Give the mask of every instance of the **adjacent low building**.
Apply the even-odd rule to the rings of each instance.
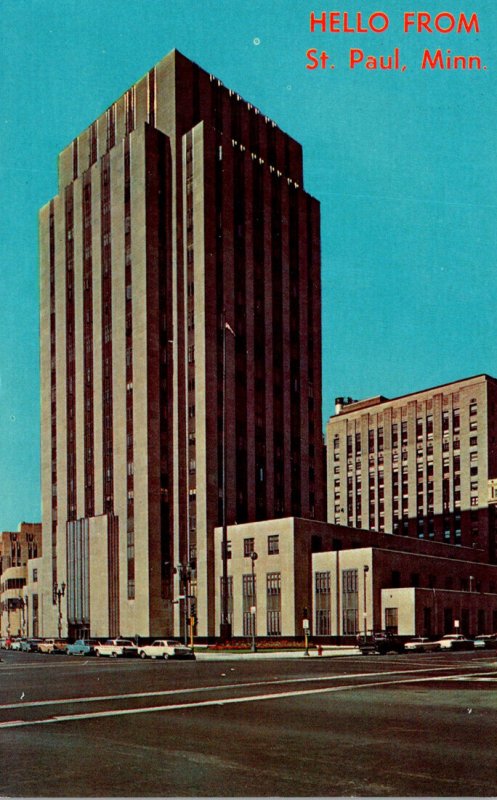
[[[468,634],[487,633],[497,630],[497,567],[482,560],[480,551],[472,547],[415,539],[297,518],[285,518],[228,527],[228,580],[229,614],[234,636],[249,637],[254,629],[256,637],[302,637],[306,619],[314,637],[352,637],[365,629],[389,629],[401,635],[439,635],[459,629]],[[221,619],[222,551],[222,529],[217,529],[215,538],[216,556],[216,614],[219,632]]]
[[[41,524],[21,522],[16,532],[0,532],[0,630],[1,636],[17,636],[38,635],[40,628],[40,594],[38,587],[41,574]]]

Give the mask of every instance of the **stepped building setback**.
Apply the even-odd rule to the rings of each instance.
[[[63,634],[155,636],[181,632],[184,619],[196,617],[195,635],[214,636],[220,623],[215,610],[214,528],[222,523],[233,524],[286,516],[325,519],[325,491],[321,412],[320,214],[318,202],[303,190],[302,147],[254,107],[174,50],[109,108],[59,155],[59,193],[40,212],[43,567],[45,636],[58,633],[57,591],[64,583],[62,618]]]

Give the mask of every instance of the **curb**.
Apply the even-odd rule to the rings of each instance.
[[[263,660],[296,659],[300,658],[309,659],[321,659],[338,656],[342,656],[359,655],[359,650],[355,647],[335,647],[337,648],[323,649],[322,655],[318,655],[317,650],[310,650],[307,656],[303,650],[289,651],[259,651],[255,652],[247,651],[232,652],[224,651],[204,651],[200,649],[195,649],[195,653],[197,661],[252,660]]]

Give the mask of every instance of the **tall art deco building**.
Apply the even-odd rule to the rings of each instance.
[[[198,636],[214,635],[220,628],[214,613],[214,529],[223,519],[223,421],[226,433],[226,522],[230,524],[291,515],[325,519],[321,414],[320,226],[319,203],[303,190],[302,147],[254,107],[174,50],[59,154],[59,194],[40,211],[43,547],[45,585],[44,632],[57,632],[60,591],[63,629],[71,635],[87,630],[93,635],[157,635],[180,631],[181,564],[189,564]]]

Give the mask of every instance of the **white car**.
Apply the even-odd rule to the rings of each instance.
[[[468,639],[461,634],[446,634],[437,642],[442,650],[446,649],[459,650],[467,650],[474,649],[473,641]]]
[[[118,639],[110,639],[101,644],[96,644],[94,647],[94,652],[97,657],[106,656],[110,657],[127,656],[135,657],[138,653],[138,648],[131,640],[116,638]]]
[[[404,644],[405,651],[410,652],[422,652],[435,651],[440,649],[440,645],[438,641],[433,641],[425,637],[419,637],[408,641]]]
[[[155,640],[149,645],[140,646],[138,654],[142,659],[149,658],[155,659],[161,658],[166,660],[170,658],[179,659],[195,659],[195,655],[192,649],[174,640]]]

